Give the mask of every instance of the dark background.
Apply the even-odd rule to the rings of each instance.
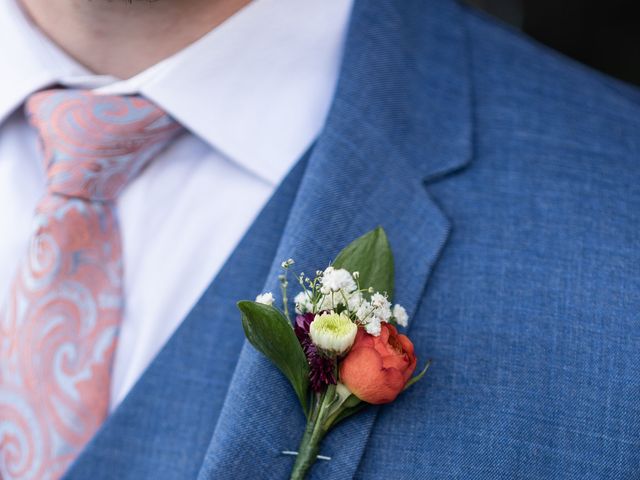
[[[465,0],[468,4],[481,9],[515,26],[537,40],[561,52],[608,74],[640,86],[640,0]]]

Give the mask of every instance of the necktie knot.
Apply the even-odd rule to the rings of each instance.
[[[27,102],[26,111],[31,123],[38,131],[44,152],[44,160],[49,192],[67,196],[102,201],[114,200],[123,189],[160,150],[181,131],[179,124],[163,111],[148,100],[138,96],[99,95],[83,90],[47,90],[32,95]]]

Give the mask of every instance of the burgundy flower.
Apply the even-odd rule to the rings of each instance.
[[[296,335],[302,347],[310,367],[310,374],[309,376],[311,387],[315,392],[322,392],[327,385],[337,383],[334,373],[334,365],[333,360],[322,355],[318,352],[317,347],[313,344],[309,335],[310,324],[315,320],[315,315],[311,313],[297,316],[294,329]]]

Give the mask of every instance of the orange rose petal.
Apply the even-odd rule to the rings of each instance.
[[[352,349],[346,358],[342,362],[340,370],[340,380],[359,398],[366,401],[364,396],[367,396],[367,392],[373,388],[379,374],[382,368],[382,358],[374,349],[366,347]]]
[[[394,328],[392,325],[386,324],[387,328],[381,328],[381,331],[379,336],[375,338],[375,342],[378,344],[385,345],[389,342],[388,341],[390,334],[390,328]]]
[[[350,353],[347,359],[343,362],[340,374],[343,382],[358,398],[372,404],[381,404],[393,401],[404,386],[405,381],[401,372],[395,368],[383,368],[382,359],[374,349],[368,348],[358,348]]]
[[[409,361],[407,355],[399,355],[393,354],[395,355],[387,355],[382,357],[382,364],[383,368],[395,368],[399,370],[404,371],[409,365]]]
[[[402,346],[403,350],[411,356],[414,352],[414,348],[413,344],[407,336],[400,334],[396,337]]]
[[[371,402],[369,403],[378,404],[389,403],[395,400],[404,387],[405,381],[401,371],[395,368],[389,368],[387,369],[383,369],[382,374],[384,388],[380,387],[378,390],[378,397],[375,402]]]
[[[386,382],[382,365],[382,360],[380,356],[374,349],[364,347],[352,351],[343,363],[341,370],[341,379],[349,389],[353,393],[362,400],[372,404],[385,403],[385,400],[392,395]]]
[[[367,347],[374,348],[375,342],[375,337],[372,336],[366,333],[365,329],[359,328],[358,332],[354,341],[354,345],[358,345],[360,347]]]
[[[416,362],[413,345],[406,336],[398,334],[396,329],[391,325],[383,323],[380,336],[375,337],[366,333],[363,329],[359,330],[352,349],[341,363],[340,370],[340,380],[361,400],[374,404],[380,404],[392,402],[402,390],[415,370]]]

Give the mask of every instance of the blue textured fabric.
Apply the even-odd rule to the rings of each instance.
[[[396,256],[397,298],[412,315],[409,332],[421,360],[434,359],[429,375],[392,405],[370,408],[343,423],[327,437],[320,452],[332,458],[315,464],[311,479],[497,479],[568,479],[637,478],[640,461],[640,92],[567,60],[448,0],[356,0],[339,84],[327,124],[309,158],[292,173],[193,312],[75,464],[67,479],[285,479],[294,461],[280,451],[296,449],[305,423],[291,389],[278,371],[243,341],[234,302],[265,290],[275,291],[280,260],[293,256],[302,270],[311,271],[323,266],[351,239],[380,224],[386,229]]]

